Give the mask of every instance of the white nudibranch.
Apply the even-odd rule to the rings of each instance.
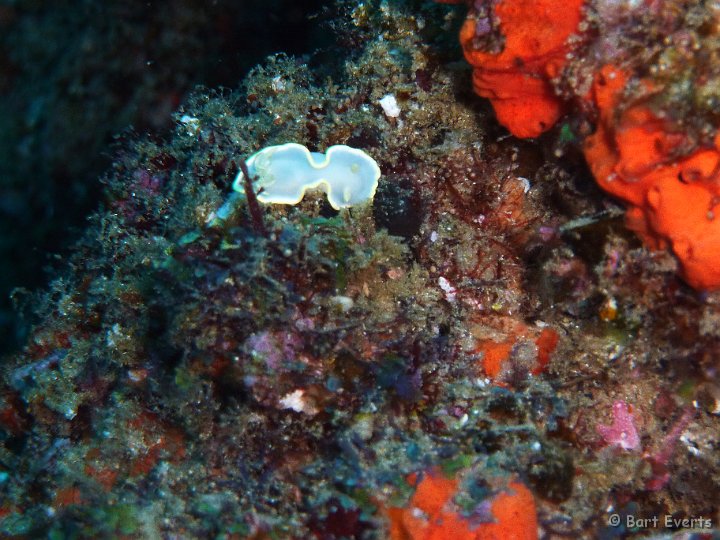
[[[370,201],[374,198],[381,172],[375,160],[363,151],[343,145],[330,146],[325,154],[309,151],[305,146],[294,143],[267,147],[248,158],[246,164],[259,201],[268,204],[297,204],[302,200],[307,190],[318,189],[325,192],[331,206],[337,210],[354,206]],[[244,193],[244,178],[241,170],[233,184],[233,189],[240,193]]]

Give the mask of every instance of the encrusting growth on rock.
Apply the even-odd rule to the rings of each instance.
[[[678,157],[678,151],[687,144],[684,134],[673,129],[669,122],[661,118],[642,102],[626,104],[618,111],[629,76],[617,68],[606,66],[597,77],[592,91],[600,114],[596,132],[585,140],[584,152],[595,178],[603,189],[629,204],[625,223],[653,249],[670,249],[679,261],[681,276],[696,289],[717,289],[720,285],[720,134],[715,139],[715,147],[698,149],[689,155]],[[647,92],[652,92],[652,84],[646,81]]]
[[[415,474],[409,479],[411,484],[416,484],[415,491],[405,508],[388,508],[390,540],[537,540],[537,514],[533,495],[522,482],[511,481],[496,494],[479,505],[471,515],[463,515],[452,500],[458,493],[459,482],[455,479],[445,477],[438,471],[431,471],[419,477]]]
[[[473,86],[477,94],[490,100],[500,123],[514,135],[521,138],[536,137],[551,128],[566,108],[549,81],[559,75],[567,59],[569,37],[576,31],[581,18],[583,0],[505,0],[496,4],[489,2],[483,5],[484,13],[471,11],[460,32],[460,41],[467,60],[473,67]],[[486,44],[491,38],[497,42],[495,48]]]
[[[477,94],[490,100],[500,123],[519,139],[535,137],[548,130],[565,114],[587,121],[588,110],[597,110],[595,133],[587,137],[583,145],[585,156],[599,186],[629,205],[625,223],[652,249],[669,249],[678,261],[680,274],[687,283],[699,290],[720,289],[720,219],[716,215],[720,209],[720,134],[712,144],[700,143],[684,130],[693,122],[689,117],[685,124],[671,119],[672,111],[664,111],[652,98],[684,83],[671,80],[666,66],[682,53],[703,66],[703,57],[712,55],[717,44],[715,39],[707,38],[707,51],[700,46],[672,54],[674,40],[668,39],[666,58],[660,54],[655,76],[638,76],[645,67],[601,65],[593,70],[592,62],[597,58],[604,58],[611,46],[618,47],[612,35],[606,36],[587,19],[589,12],[623,20],[634,15],[664,14],[659,6],[643,8],[620,2],[614,7],[603,2],[502,0],[498,2],[469,2],[469,13],[459,35],[467,61],[473,66],[473,86]],[[712,102],[713,97],[690,96],[699,103]],[[675,36],[678,44],[691,41],[689,37]],[[580,53],[583,49],[593,54],[586,61]],[[608,20],[608,31],[618,32]],[[707,92],[714,91],[713,82],[709,82]],[[571,57],[574,65],[568,68]]]

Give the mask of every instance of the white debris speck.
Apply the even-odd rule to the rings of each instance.
[[[291,409],[297,412],[302,412],[311,415],[315,415],[318,411],[314,406],[304,398],[305,391],[301,389],[298,389],[282,397],[279,401],[280,406],[284,409]]]
[[[523,189],[524,193],[528,193],[531,189],[531,185],[530,180],[524,177],[517,177],[517,178],[521,183],[523,185]]]
[[[437,231],[432,231],[430,235],[430,241],[434,243],[435,242],[436,242],[438,238],[438,234]]]
[[[396,118],[400,116],[401,110],[394,95],[388,94],[379,100],[379,104],[380,104],[386,116],[392,118]]]
[[[180,122],[185,126],[188,134],[191,135],[195,135],[200,127],[200,122],[198,118],[185,114],[180,118]]]
[[[112,327],[106,334],[106,343],[108,347],[115,348],[116,346],[116,338],[121,337],[121,328],[119,323],[115,323]]]
[[[349,310],[353,308],[354,304],[354,300],[352,298],[345,296],[339,295],[331,298],[332,303],[340,309],[344,313],[348,312]]]
[[[68,406],[63,413],[66,419],[68,420],[72,420],[77,415],[77,411],[74,407]]]
[[[679,439],[685,446],[689,454],[694,456],[698,456],[702,453],[696,442],[692,440],[690,436],[685,432]]]
[[[271,86],[274,92],[277,93],[283,92],[286,88],[286,83],[282,76],[278,76],[274,77],[271,82]]]
[[[297,412],[302,412],[304,407],[304,399],[303,401],[304,390],[298,389],[286,395],[280,399],[280,405],[285,409],[291,409]]]
[[[417,519],[426,520],[427,516],[421,509],[416,507],[412,507],[411,512],[412,516]]]
[[[438,280],[438,285],[445,293],[446,300],[450,302],[454,302],[456,298],[456,294],[457,290],[450,283],[446,278],[441,276]]]

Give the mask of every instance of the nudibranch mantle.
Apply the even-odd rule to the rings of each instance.
[[[354,206],[371,201],[374,197],[381,172],[375,160],[363,151],[343,145],[330,146],[325,153],[311,152],[304,146],[296,143],[288,143],[263,149],[249,157],[245,162],[259,201],[266,204],[297,204],[302,200],[307,190],[319,189],[326,193],[330,205],[337,210]],[[244,178],[241,170],[233,184],[233,190],[242,193],[244,189]]]

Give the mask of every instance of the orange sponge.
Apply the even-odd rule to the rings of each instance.
[[[535,376],[545,371],[558,344],[559,340],[559,335],[554,329],[547,327],[540,330],[518,323],[502,342],[495,339],[480,339],[474,352],[482,354],[480,367],[486,376],[493,380],[495,384],[504,386],[510,367],[509,362],[514,346],[521,340],[533,341],[536,348],[536,355],[532,364],[527,366],[527,371]]]
[[[496,522],[481,525],[477,530],[475,540],[529,540],[538,538],[537,514],[533,494],[520,482],[511,482],[508,486],[508,490],[496,496],[491,505],[491,512]]]
[[[390,523],[390,540],[531,540],[537,538],[537,515],[533,494],[520,482],[511,482],[506,490],[497,495],[491,502],[490,509],[493,521],[488,523],[472,524],[459,513],[451,500],[457,492],[458,482],[454,479],[449,479],[436,472],[432,472],[425,475],[419,483],[414,494],[406,508],[390,508],[387,513]]]
[[[387,512],[390,523],[390,540],[470,540],[474,538],[469,528],[469,524],[454,511],[451,501],[456,492],[458,484],[457,480],[446,478],[437,472],[432,472],[425,475],[419,483],[414,494],[406,508],[390,508]]]
[[[667,120],[660,118],[643,103],[631,104],[621,111],[618,106],[622,97],[622,90],[628,78],[625,73],[608,66],[601,71],[594,84],[594,98],[600,113],[597,131],[585,141],[584,153],[594,175],[601,187],[630,205],[626,217],[626,226],[638,233],[649,246],[657,249],[670,248],[678,260],[682,277],[694,288],[707,290],[720,288],[720,137],[715,140],[715,147],[700,149],[685,157],[679,157],[681,145],[686,142],[683,133],[675,131]]]
[[[476,94],[490,99],[500,123],[514,135],[521,138],[536,137],[551,127],[561,115],[563,107],[561,100],[556,96],[549,81],[559,73],[565,63],[568,50],[567,39],[577,28],[581,18],[582,0],[503,0],[494,7],[494,15],[499,21],[500,30],[504,38],[503,50],[499,53],[485,52],[476,48],[477,21],[471,14],[461,28],[460,39],[467,60],[474,67],[473,83]]]
[[[681,180],[688,169],[694,170],[694,164],[699,162],[720,164],[720,155],[717,151],[709,152],[699,151],[689,158],[673,166],[665,167],[665,174],[658,177],[646,194],[646,203],[642,209],[647,227],[645,234],[661,246],[668,245],[680,263],[682,277],[694,288],[707,290],[720,288],[720,195],[717,182],[710,186],[708,181],[686,184]]]

